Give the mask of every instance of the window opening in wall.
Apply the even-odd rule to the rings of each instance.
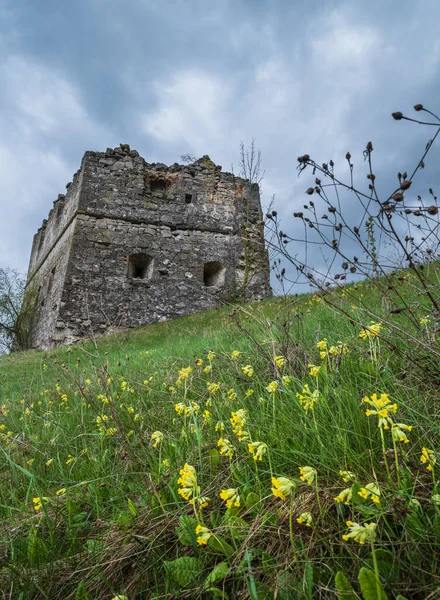
[[[139,254],[134,254],[128,257],[128,270],[127,277],[134,279],[151,279],[153,272],[153,264],[154,260],[151,256],[141,253],[137,253]]]
[[[225,269],[221,262],[216,261],[212,261],[204,264],[203,279],[204,285],[207,287],[219,286],[223,285],[225,276]]]
[[[166,179],[158,178],[151,178],[150,181],[150,186],[151,192],[155,192],[159,191],[163,192],[166,191],[167,185]]]
[[[54,277],[55,275],[56,267],[54,267],[51,271],[50,276],[49,274],[49,279],[47,291],[47,295],[49,295],[52,289]]]
[[[192,203],[193,195],[191,194],[185,194],[185,202],[186,204],[190,204]]]

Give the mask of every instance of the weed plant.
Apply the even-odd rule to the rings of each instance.
[[[438,385],[405,355],[404,341],[386,326],[386,311],[376,287],[368,281],[320,295],[276,299],[235,309],[231,315],[224,309],[142,328],[125,335],[54,351],[16,354],[1,358],[0,462],[1,466],[0,509],[2,521],[0,581],[4,597],[25,599],[180,598],[301,598],[428,599],[440,595],[440,491],[437,459],[440,417],[436,401]],[[412,275],[407,271],[397,283],[403,294],[411,293]],[[429,320],[411,335],[432,337],[434,324]],[[422,305],[418,320],[427,316]]]

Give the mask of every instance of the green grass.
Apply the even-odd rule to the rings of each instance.
[[[238,307],[206,312],[55,351],[14,354],[0,358],[0,442],[1,588],[7,598],[112,598],[118,594],[131,598],[337,598],[335,574],[342,570],[360,595],[363,578],[372,576],[374,599],[383,585],[390,600],[400,595],[416,599],[435,598],[440,589],[440,512],[433,496],[439,493],[437,464],[430,473],[420,461],[422,446],[438,452],[439,427],[438,378],[426,348],[433,346],[431,325],[418,329],[401,313],[390,318],[389,305],[376,286],[363,284],[327,294],[328,304],[316,296],[289,297]],[[379,430],[377,415],[366,416],[363,397],[386,393],[399,407],[388,417],[413,428],[409,431],[401,428],[410,441],[393,443],[390,430]],[[350,533],[346,521],[377,524],[374,542],[361,545],[342,536]],[[187,462],[196,470],[197,480],[182,497],[178,474]],[[306,383],[320,394],[313,409],[305,412],[297,395]],[[383,323],[380,338],[359,339],[361,324],[370,325],[373,315]],[[283,500],[272,493],[272,477],[288,477],[292,494]],[[327,349],[345,344],[350,352],[321,358],[316,343],[327,337]],[[235,489],[239,505],[228,508],[219,495],[223,489]],[[315,468],[317,476],[310,486],[300,479],[300,467]],[[243,427],[232,431],[231,412],[246,410]],[[227,439],[233,447],[231,459],[219,453],[219,438]],[[379,504],[361,490],[369,483],[380,489]],[[261,442],[262,461],[254,461],[248,442]],[[347,506],[333,499],[351,485],[352,499]],[[207,527],[208,544],[197,544],[196,525]],[[396,283],[402,296],[415,293],[406,280]],[[355,480],[345,484],[339,470],[353,471]],[[303,513],[311,513],[311,527],[296,521]],[[322,365],[317,378],[310,375],[307,364]],[[428,310],[421,297],[416,308],[420,319]],[[164,440],[154,448],[153,432],[161,432]],[[203,511],[198,506],[200,496],[210,498]],[[254,368],[252,378],[242,371],[247,364]]]

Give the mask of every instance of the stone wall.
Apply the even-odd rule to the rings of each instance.
[[[58,344],[71,343],[81,338],[171,318],[214,307],[238,298],[261,299],[270,295],[268,257],[264,245],[262,219],[258,186],[224,172],[206,156],[189,166],[149,164],[126,144],[103,153],[87,152],[65,196],[60,195],[43,226],[34,237],[27,284],[38,287],[39,295],[33,330],[33,346],[45,348]]]

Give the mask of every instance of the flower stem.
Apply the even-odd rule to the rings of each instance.
[[[382,596],[382,587],[380,582],[378,564],[373,540],[371,540],[371,546],[372,556],[374,568],[376,585],[376,590],[377,600],[381,600]]]
[[[290,541],[291,543],[293,556],[295,561],[297,561],[298,560],[293,533],[293,502],[294,504],[293,492],[292,492],[290,501],[289,520],[289,525]]]

